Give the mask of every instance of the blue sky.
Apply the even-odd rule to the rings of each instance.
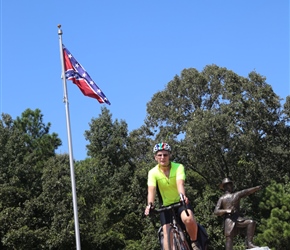
[[[14,119],[28,108],[41,110],[44,117],[44,123],[52,123],[51,132],[56,132],[64,144],[58,149],[57,153],[68,153],[67,133],[61,74],[58,33],[57,25],[61,23],[63,34],[62,38],[64,44],[87,71],[111,102],[111,106],[99,103],[94,99],[83,96],[78,88],[71,81],[67,81],[73,149],[73,155],[76,160],[86,159],[86,147],[88,143],[84,137],[84,132],[89,129],[91,119],[99,117],[103,105],[109,109],[114,119],[127,121],[129,131],[139,128],[143,123],[146,116],[146,105],[157,91],[163,90],[166,84],[186,68],[195,68],[200,71],[207,65],[214,64],[226,68],[246,77],[253,70],[266,77],[268,82],[279,96],[284,99],[290,94],[289,71],[289,0],[226,0],[222,1],[212,0],[197,1],[191,0],[176,1],[170,0],[148,0],[144,1],[132,0],[108,0],[104,1],[90,0],[77,1],[73,0],[51,1],[31,0],[27,1],[13,0],[0,0],[1,4],[0,97],[0,112],[10,114]]]

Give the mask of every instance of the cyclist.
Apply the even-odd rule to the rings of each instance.
[[[186,230],[189,235],[191,239],[191,245],[194,250],[201,250],[200,246],[197,240],[197,234],[198,228],[193,212],[192,208],[187,197],[186,196],[184,184],[185,180],[185,173],[183,164],[172,162],[170,161],[171,153],[171,147],[167,143],[163,142],[155,145],[153,151],[155,159],[158,164],[148,172],[148,182],[147,180],[148,188],[147,204],[145,211],[145,215],[149,215],[150,209],[150,204],[154,204],[155,197],[157,192],[161,195],[162,205],[167,206],[180,201],[180,193],[184,195],[185,201],[187,205],[189,216],[187,216],[184,207],[180,207],[177,213],[179,217],[185,226]],[[170,211],[165,211],[160,214],[160,221],[162,226],[164,237],[164,249],[167,250],[168,248],[167,233],[167,229],[170,225],[171,219]]]

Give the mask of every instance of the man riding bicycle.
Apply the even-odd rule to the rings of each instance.
[[[185,173],[183,164],[172,162],[170,161],[171,151],[171,147],[167,143],[163,142],[155,145],[153,149],[154,157],[158,164],[148,172],[148,182],[147,180],[148,187],[147,206],[145,210],[145,215],[149,215],[151,205],[149,204],[154,204],[156,194],[157,190],[160,194],[162,202],[162,205],[167,206],[180,201],[180,195],[178,194],[183,194],[187,207],[189,213],[188,217],[183,206],[179,208],[177,214],[185,226],[187,232],[190,237],[191,241],[191,245],[193,250],[199,250],[201,249],[197,240],[198,225],[193,214],[193,210],[186,195],[185,190],[184,184],[185,180]],[[165,211],[160,214],[160,221],[162,226],[164,237],[164,249],[167,250],[168,248],[167,233],[167,229],[170,225],[172,217],[169,211]]]

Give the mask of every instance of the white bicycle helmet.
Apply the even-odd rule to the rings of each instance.
[[[159,143],[154,146],[153,151],[154,154],[159,151],[164,150],[171,152],[171,148],[170,145],[164,142],[160,143]]]

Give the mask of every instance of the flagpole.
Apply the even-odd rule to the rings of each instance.
[[[61,25],[58,25],[59,44],[60,48],[60,55],[62,70],[62,77],[64,92],[64,96],[63,100],[65,104],[66,116],[67,131],[68,141],[69,155],[70,167],[71,181],[72,187],[73,205],[74,215],[75,229],[75,233],[77,250],[81,250],[80,239],[79,227],[78,216],[77,200],[76,189],[75,178],[74,169],[73,154],[72,145],[71,132],[70,123],[69,106],[66,81],[65,73],[64,60],[63,51],[62,34]]]

